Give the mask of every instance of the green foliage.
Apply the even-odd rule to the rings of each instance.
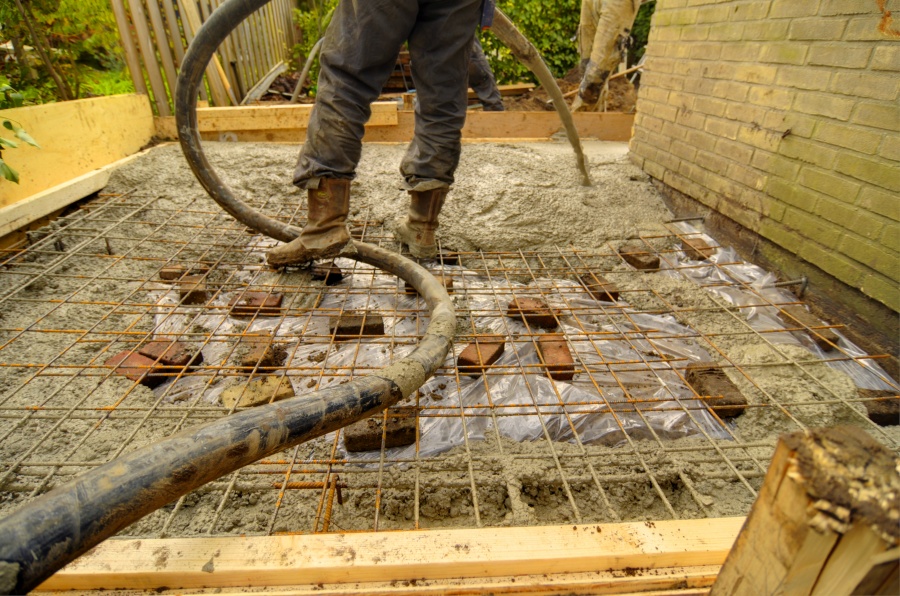
[[[580,14],[580,0],[499,0],[498,5],[536,48],[554,75],[560,78],[578,64],[579,58],[576,44],[574,40],[578,26]],[[505,45],[490,32],[481,32],[479,37],[499,85],[524,81],[537,82],[527,68],[520,64]]]
[[[628,62],[629,67],[636,64],[643,56],[645,52],[650,30],[651,18],[654,12],[656,5],[656,0],[652,0],[643,4],[640,8],[636,16],[634,25],[632,29],[632,44]]]
[[[292,59],[295,72],[301,71],[313,46],[324,34],[325,30],[329,24],[338,0],[308,0],[302,3],[303,7],[294,10],[294,20],[302,32],[302,42],[292,47]],[[316,93],[317,83],[320,66],[318,56],[313,62],[308,77],[311,82],[309,89],[309,95],[314,97]]]
[[[579,57],[575,40],[580,16],[580,0],[499,0],[498,5],[535,46],[555,76],[561,78],[579,63]],[[310,50],[323,33],[337,0],[301,0],[302,7],[295,10],[294,19],[303,33],[303,41],[293,47],[294,67],[299,73]],[[486,55],[499,85],[525,81],[537,82],[529,70],[518,61],[498,38],[488,31],[478,34]],[[636,62],[643,54],[649,32],[650,19],[656,4],[654,0],[644,4],[639,11],[634,24],[629,62]],[[316,59],[310,74],[312,84],[310,95],[314,95],[320,65]]]
[[[84,82],[82,87],[86,94],[93,96],[104,96],[131,93],[135,92],[133,81],[124,69],[106,71],[90,70],[84,74]]]
[[[26,103],[41,103],[58,99],[61,94],[50,73],[50,66],[59,74],[76,97],[87,95],[98,95],[105,91],[126,92],[129,88],[120,83],[113,84],[113,79],[122,79],[126,76],[115,18],[108,0],[31,0],[22,2],[32,19],[32,23],[42,41],[49,44],[49,66],[41,60],[38,52],[25,48],[38,45],[12,1],[0,0],[0,42],[11,41],[16,48],[16,61],[0,63],[0,72],[21,92]],[[113,72],[117,75],[106,75]]]
[[[13,132],[18,141],[0,135],[0,176],[5,179],[17,184],[19,183],[19,176],[17,171],[6,163],[2,158],[2,150],[15,148],[19,146],[18,140],[40,149],[37,142],[16,122],[9,118],[0,118],[0,126],[9,131]],[[0,86],[0,109],[21,107],[24,100],[23,96],[6,83]]]

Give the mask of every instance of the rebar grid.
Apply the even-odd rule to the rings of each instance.
[[[428,264],[436,274],[452,279],[460,321],[454,354],[485,333],[502,334],[512,349],[477,379],[460,374],[453,359],[413,399],[419,430],[415,446],[359,454],[346,452],[339,432],[251,465],[185,496],[131,527],[127,535],[164,536],[346,531],[699,517],[745,513],[757,492],[779,433],[815,425],[824,411],[831,421],[858,424],[896,450],[898,435],[868,420],[863,398],[837,381],[832,369],[853,370],[898,398],[898,386],[875,366],[879,357],[861,354],[843,340],[825,355],[797,348],[832,326],[761,325],[759,315],[803,302],[740,274],[746,264],[724,249],[702,262],[687,259],[679,243],[701,234],[676,221],[662,233],[637,239],[661,264],[659,270],[641,271],[624,264],[617,241],[593,251],[570,249],[459,253]],[[423,301],[370,267],[341,261],[346,280],[328,288],[301,270],[269,271],[263,253],[273,242],[248,231],[201,198],[176,203],[135,192],[103,196],[0,255],[0,512],[143,444],[235,411],[220,401],[223,390],[270,374],[286,375],[296,395],[378,370],[415,345],[427,322]],[[534,352],[544,331],[506,315],[512,297],[535,297],[549,304],[574,354],[576,377],[570,382],[555,382]],[[120,352],[135,352],[149,340],[179,341],[204,354],[202,365],[164,371],[165,382],[152,389],[122,376],[106,360]],[[684,367],[700,359],[715,361],[750,399],[744,414],[734,421],[721,420],[688,383]],[[338,342],[323,322],[327,316],[345,316],[351,311],[379,312],[387,320],[385,335]],[[196,305],[160,276],[161,269],[175,265],[198,272],[207,294]],[[278,312],[232,317],[230,302],[251,292],[285,296]],[[238,355],[251,339],[279,348],[284,364],[242,366]],[[598,301],[576,280],[588,273],[607,277],[620,287],[618,301]],[[355,235],[373,244],[393,245],[380,223],[363,216],[350,222]],[[303,209],[264,199],[253,206],[286,221],[303,222]],[[434,445],[431,433],[438,427],[450,434],[442,446]],[[750,359],[744,345],[766,351],[765,358]]]

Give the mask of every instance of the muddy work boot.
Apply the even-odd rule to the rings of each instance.
[[[418,258],[430,258],[437,255],[437,249],[435,241],[435,233],[438,227],[438,215],[441,209],[449,189],[443,188],[425,191],[409,191],[411,201],[407,220],[400,224],[394,234],[398,241],[408,246],[411,254]]]
[[[349,209],[350,179],[322,178],[318,189],[308,189],[308,220],[299,237],[288,243],[270,250],[267,254],[267,263],[275,267],[304,264],[316,259],[334,258],[343,252],[352,252],[352,240],[346,225]]]

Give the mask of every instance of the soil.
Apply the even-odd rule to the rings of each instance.
[[[635,109],[637,98],[636,87],[625,77],[618,77],[610,80],[606,101],[606,112],[616,112],[631,113]],[[549,101],[549,95],[541,86],[519,96],[504,97],[503,102],[505,109],[509,111],[555,111],[554,106]],[[567,96],[578,90],[580,83],[579,78],[568,76],[557,81],[561,91],[566,98],[567,105],[571,106],[575,95]],[[598,105],[598,110],[603,108]]]
[[[637,97],[636,88],[625,76],[610,79],[605,111],[631,113],[635,109]],[[549,94],[539,86],[520,95],[507,96],[503,98],[504,108],[509,111],[555,111],[554,105],[548,104]],[[299,73],[279,75],[270,87],[269,91],[260,98],[260,102],[273,103],[285,103],[291,98]],[[574,69],[566,77],[556,80],[564,96],[578,90],[580,83],[580,69]],[[297,103],[315,103],[315,99],[301,93]],[[394,93],[381,96],[381,100],[396,100],[399,94]],[[568,106],[573,102],[574,94],[566,99]],[[476,99],[471,103],[477,103]]]
[[[344,505],[334,505],[332,530],[371,530],[377,517],[379,529],[411,528],[417,501],[421,527],[545,524],[745,515],[754,499],[778,435],[805,426],[860,424],[861,404],[844,405],[835,401],[855,398],[856,387],[850,377],[823,364],[804,365],[805,376],[785,359],[810,360],[811,354],[801,345],[770,345],[745,334],[746,322],[725,311],[706,289],[663,272],[634,274],[626,264],[610,259],[608,280],[617,284],[631,307],[642,310],[678,308],[676,322],[715,336],[721,359],[740,366],[725,371],[752,404],[728,429],[743,448],[730,441],[690,437],[673,440],[665,450],[649,437],[636,437],[629,446],[567,443],[549,441],[517,442],[497,434],[484,441],[471,441],[419,466],[363,467],[354,478],[367,478],[343,489]],[[570,147],[562,143],[465,144],[456,182],[442,213],[439,236],[446,250],[518,251],[565,247],[614,250],[629,237],[665,232],[663,225],[671,216],[645,174],[628,162],[624,144],[585,142],[595,187],[581,187]],[[144,209],[129,238],[113,240],[116,255],[139,248],[143,256],[168,260],[173,249],[164,243],[137,244],[143,233],[178,244],[181,260],[204,258],[205,248],[188,243],[197,226],[237,225],[209,199],[189,171],[178,146],[166,144],[114,172],[105,193],[136,192],[133,201],[171,210]],[[111,281],[91,281],[97,262],[73,257],[64,269],[72,278],[36,278],[49,256],[33,259],[33,269],[1,279],[3,293],[33,277],[24,295],[36,301],[8,301],[0,320],[4,329],[23,329],[44,313],[43,328],[72,329],[72,320],[82,329],[134,332],[136,341],[153,330],[153,319],[112,311],[105,305],[144,291],[161,299],[167,287],[152,281],[143,288]],[[321,491],[288,490],[276,508],[277,491],[260,492],[238,483],[220,508],[228,477],[144,518],[125,531],[126,535],[146,536],[166,535],[227,534],[310,531]],[[135,419],[70,418],[54,430],[52,420],[33,420],[17,435],[17,419],[1,419],[0,432],[11,434],[0,445],[0,462],[18,461],[20,457],[70,462],[40,489],[50,488],[84,469],[77,463],[105,461],[208,418],[164,416],[137,425]],[[20,408],[37,405],[100,407],[123,400],[144,408],[164,405],[152,390],[115,376],[40,376],[23,385],[31,369],[0,366],[3,406]],[[207,143],[207,155],[222,177],[240,195],[288,208],[302,199],[289,182],[298,148],[282,145]],[[407,207],[396,170],[406,147],[367,144],[352,191],[352,217],[383,222],[385,236]],[[75,333],[37,333],[0,354],[0,363],[102,364],[113,352],[106,341],[78,344]],[[272,459],[328,460],[335,446],[329,435]],[[160,261],[130,260],[108,274],[134,278],[158,270]],[[242,241],[216,249],[246,262],[246,245],[260,238],[241,234]],[[0,489],[0,513],[25,501],[25,493]],[[305,271],[289,271],[282,283],[311,284]],[[233,343],[211,348],[230,362],[236,360]],[[285,307],[309,305],[309,296],[285,297]],[[897,446],[900,435],[894,426],[878,439]],[[132,207],[109,207],[107,220],[124,217]],[[219,404],[202,404],[209,418],[226,413]],[[225,283],[237,273],[216,270],[212,282]],[[221,321],[196,320],[197,332],[221,325]],[[30,468],[31,482],[52,470]],[[31,453],[34,433],[49,434]],[[213,381],[215,392],[240,380]],[[734,469],[724,469],[720,451],[727,453]],[[80,286],[77,305],[64,300]],[[383,486],[377,515],[375,486]],[[1,331],[0,346],[15,333]],[[323,354],[311,352],[307,361],[316,362]]]

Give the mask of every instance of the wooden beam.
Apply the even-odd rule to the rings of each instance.
[[[515,84],[506,84],[497,86],[501,96],[514,96],[523,94],[534,89],[535,85],[531,83],[517,83]],[[473,89],[469,88],[468,91],[468,99],[477,99],[477,94]]]
[[[223,132],[232,132],[239,142],[304,142],[311,104],[286,106],[281,104],[274,106],[251,106],[239,108],[230,108],[220,111],[197,109],[201,135],[204,140],[218,140]],[[521,141],[548,140],[561,130],[561,124],[555,112],[469,112],[462,132],[464,141],[516,140]],[[398,111],[395,102],[378,102],[373,105],[373,115],[367,126],[364,142],[403,143],[411,141],[414,130],[414,113]],[[626,141],[630,139],[634,115],[619,113],[581,113],[572,114],[581,139],[596,139],[608,141]],[[173,139],[177,137],[173,118],[157,118],[157,134],[160,138]]]
[[[249,537],[119,540],[108,540],[42,583],[38,590],[61,590],[187,588],[242,586],[269,586],[328,583],[411,581],[423,578],[487,578],[492,577],[718,565],[725,559],[744,518],[508,528],[322,534]]]
[[[120,39],[124,51],[126,64],[130,72],[131,77],[137,93],[148,94],[147,88],[141,67],[137,49],[133,38],[131,32],[125,8],[122,0],[111,0],[111,4],[117,25]]]
[[[241,105],[247,105],[260,99],[268,90],[279,75],[287,70],[287,64],[283,61],[279,62],[259,81],[248,91],[241,102]]]
[[[438,579],[424,578],[387,582],[356,582],[350,583],[280,586],[276,588],[260,588],[244,586],[235,586],[215,591],[221,596],[233,596],[255,594],[271,596],[346,596],[379,595],[402,596],[424,595],[529,594],[539,594],[543,596],[555,596],[640,593],[649,596],[706,596],[715,578],[720,566],[693,566],[655,569],[634,569],[592,572],[588,573],[524,575],[486,578],[448,578]],[[194,591],[161,589],[115,591],[120,596],[208,594],[210,589]],[[66,591],[69,596],[93,596],[96,592],[80,591]]]
[[[0,237],[5,236],[55,212],[59,211],[105,187],[113,170],[132,161],[151,150],[152,148],[131,155],[43,191],[10,205],[0,208]]]
[[[845,595],[854,594],[897,594],[897,568],[900,563],[900,472],[900,459],[857,427],[840,427],[795,433],[781,438],[759,495],[712,591],[713,595],[751,595],[772,593]]]
[[[128,0],[132,23],[138,40],[138,44],[144,64],[145,70],[151,86],[154,101],[157,107],[157,112],[161,117],[169,116],[172,112],[169,102],[169,98],[156,57],[155,44],[151,38],[143,6],[139,0]]]
[[[147,96],[131,94],[45,104],[0,111],[0,115],[18,122],[41,145],[41,149],[25,146],[3,153],[3,159],[20,172],[20,181],[18,185],[0,179],[0,207],[12,204],[135,153],[151,139],[155,132],[153,114]]]
[[[275,105],[246,106],[221,108],[197,108],[199,129],[201,133],[213,133],[211,137],[206,135],[207,140],[218,140],[218,134],[234,133],[239,141],[271,141],[277,139],[267,138],[266,134],[277,130],[285,135],[285,140],[301,140],[305,135],[296,133],[307,128],[313,104],[279,104]],[[393,102],[377,102],[372,104],[372,114],[367,127],[393,126],[398,123],[397,105]],[[174,119],[157,119],[157,133],[165,138],[175,138]],[[260,133],[263,138],[248,133]]]
[[[110,175],[108,170],[103,169],[84,174],[62,184],[39,193],[19,202],[0,208],[0,237],[12,232],[96,192],[106,186]]]

